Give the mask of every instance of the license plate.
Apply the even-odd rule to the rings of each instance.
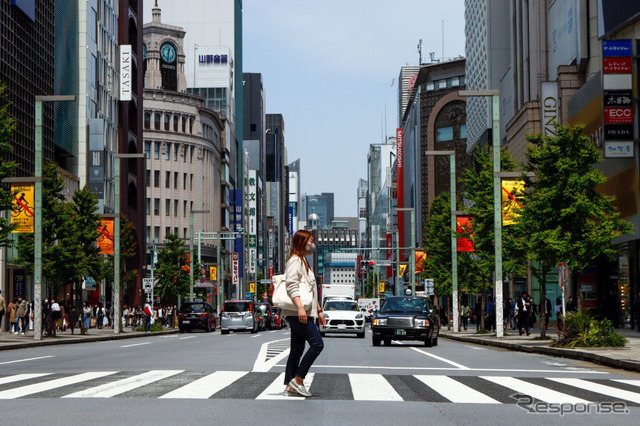
[[[406,335],[406,330],[402,329],[395,329],[394,331],[394,335],[402,335],[402,336]]]
[[[341,330],[346,329],[346,325],[344,324],[338,324],[338,329]]]
[[[190,321],[186,320],[183,320],[183,324],[190,324]]]

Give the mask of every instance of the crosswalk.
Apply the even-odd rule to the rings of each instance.
[[[552,403],[581,404],[620,401],[632,406],[640,406],[640,380],[630,379],[591,379],[568,377],[453,376],[441,375],[392,375],[351,373],[347,374],[311,373],[305,378],[306,387],[314,394],[313,400],[394,401],[413,401],[472,404],[513,404],[517,402],[515,395],[527,395],[538,401]],[[92,371],[73,374],[45,373],[20,374],[0,376],[0,399],[33,398],[90,398],[233,399],[281,400],[301,401],[305,398],[286,397],[282,394],[284,389],[284,373],[247,371],[221,371],[207,372],[176,370],[152,370],[148,371]]]

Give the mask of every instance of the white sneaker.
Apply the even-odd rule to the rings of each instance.
[[[22,331],[21,335],[25,335],[24,331],[23,333]]]
[[[15,333],[14,331],[14,335],[17,335],[18,334],[17,330]]]
[[[289,386],[293,389],[300,395],[306,397],[311,397],[312,395],[306,388],[304,384],[298,384],[295,380],[295,378],[289,382]]]

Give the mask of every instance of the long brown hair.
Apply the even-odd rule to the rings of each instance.
[[[312,236],[311,232],[304,230],[299,230],[294,234],[291,245],[291,249],[289,259],[294,256],[298,256],[302,259],[308,273],[309,267],[305,259],[306,249],[305,251],[305,246]]]

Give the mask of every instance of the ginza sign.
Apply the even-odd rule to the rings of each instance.
[[[630,107],[621,107],[617,108],[604,108],[604,114],[605,124],[622,124],[633,123],[633,109]]]

